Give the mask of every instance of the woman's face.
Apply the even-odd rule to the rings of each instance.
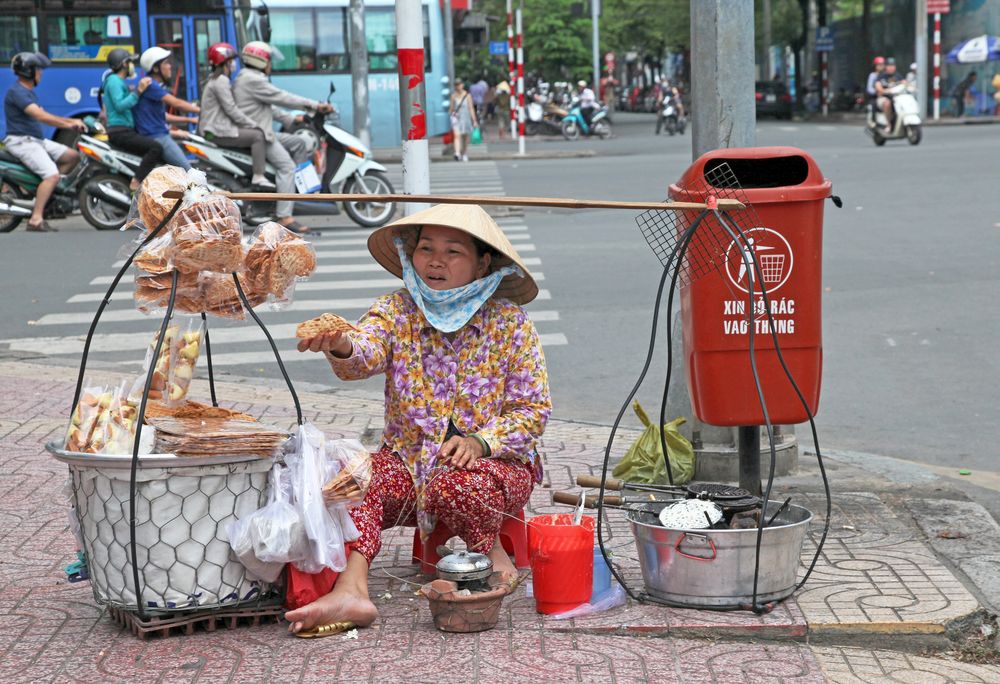
[[[478,256],[473,240],[467,233],[453,228],[438,226],[426,226],[421,229],[420,237],[412,257],[414,269],[421,279],[431,288],[437,290],[453,289],[470,283],[486,275],[490,264],[490,255]]]

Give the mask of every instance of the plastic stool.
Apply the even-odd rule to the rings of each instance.
[[[526,527],[523,509],[514,518],[505,516],[499,532],[500,540],[505,551],[509,554],[513,554],[515,566],[520,569],[529,567]],[[421,564],[421,571],[427,574],[436,574],[436,563],[441,559],[437,552],[437,547],[446,543],[453,537],[457,535],[446,526],[439,522],[425,543],[421,543],[419,528],[415,529],[413,541],[412,562]]]

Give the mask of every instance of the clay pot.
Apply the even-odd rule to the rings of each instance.
[[[447,632],[468,633],[483,631],[493,628],[497,623],[503,598],[511,591],[511,584],[498,572],[490,576],[488,581],[491,589],[483,592],[466,593],[458,590],[455,582],[439,579],[423,585],[420,591],[428,600],[435,625],[439,630]]]

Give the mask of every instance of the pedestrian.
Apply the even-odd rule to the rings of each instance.
[[[478,119],[483,120],[485,112],[484,105],[487,92],[489,88],[488,84],[483,76],[479,76],[481,77],[469,87],[469,91]]]
[[[960,81],[953,91],[952,95],[955,101],[956,113],[956,117],[960,117],[964,116],[965,110],[965,101],[967,96],[977,79],[977,73],[971,70],[964,79]]]
[[[473,129],[479,126],[475,109],[469,93],[465,89],[463,79],[455,78],[455,89],[451,96],[450,110],[450,120],[454,137],[454,156],[456,161],[469,161],[467,151]]]
[[[198,123],[198,119],[167,114],[167,106],[184,112],[197,114],[201,111],[198,105],[189,102],[170,93],[169,86],[173,73],[172,52],[158,46],[152,46],[142,53],[140,64],[151,80],[150,84],[143,92],[133,110],[137,133],[156,140],[163,149],[163,158],[166,163],[188,170],[192,166],[174,138],[186,138],[188,133],[173,128],[168,124],[177,123],[185,125]]]
[[[522,305],[531,301],[539,291],[530,273],[496,222],[479,206],[439,205],[392,223],[369,236],[368,247],[374,258],[392,274],[403,279],[404,288],[378,299],[357,324],[357,331],[328,333],[299,342],[299,351],[322,352],[341,380],[358,380],[385,374],[385,425],[380,449],[373,455],[371,481],[362,503],[349,512],[360,533],[331,592],[306,606],[286,613],[290,632],[298,633],[344,620],[368,627],[379,614],[368,593],[368,571],[381,546],[381,531],[399,525],[418,526],[424,539],[440,524],[455,532],[471,548],[490,556],[494,570],[509,576],[516,572],[497,535],[504,517],[518,514],[528,502],[533,486],[543,480],[536,448],[552,408],[544,358],[538,334]]]
[[[110,71],[104,79],[101,88],[101,99],[106,114],[108,139],[111,144],[131,153],[141,156],[141,162],[130,182],[130,190],[135,191],[148,174],[163,161],[163,149],[155,139],[140,134],[136,131],[133,110],[142,94],[151,84],[152,78],[147,76],[139,80],[135,91],[131,91],[124,80],[135,74],[134,62],[139,58],[123,48],[115,48],[108,53],[107,61]]]
[[[498,125],[498,137],[503,140],[509,127],[511,96],[511,91],[509,83],[505,80],[501,80],[497,85],[495,89],[494,109],[496,113],[496,118]]]
[[[6,121],[6,136],[4,140],[7,152],[15,157],[31,171],[42,179],[35,191],[35,200],[31,216],[28,220],[26,230],[34,232],[52,232],[57,231],[44,220],[45,208],[60,180],[60,174],[68,173],[78,164],[80,157],[76,151],[45,137],[42,124],[64,129],[84,131],[87,126],[79,119],[62,117],[46,112],[38,102],[38,97],[35,91],[42,77],[42,70],[52,65],[48,57],[40,53],[22,52],[13,57],[11,64],[16,80],[9,88],[4,99],[4,113]]]

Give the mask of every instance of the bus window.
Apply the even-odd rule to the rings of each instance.
[[[65,15],[45,14],[43,24],[48,56],[55,62],[63,61],[86,62],[105,62],[108,51],[119,46],[134,52],[138,43],[138,35],[133,16],[125,15],[116,25],[109,25],[109,15]]]
[[[276,59],[277,55],[272,56],[273,72],[299,71],[316,72],[316,43],[314,31],[315,27],[312,10],[307,8],[301,9],[271,10],[270,17],[272,32],[271,44],[281,52],[280,59]]]
[[[346,14],[342,8],[317,10],[317,23],[318,45],[317,50],[318,70],[322,72],[349,72],[349,64],[347,40]]]
[[[0,16],[0,59],[9,64],[15,54],[26,51],[34,52],[38,50],[38,40],[36,18],[28,16]]]
[[[375,72],[396,71],[398,64],[396,42],[395,9],[391,7],[381,8],[365,7],[365,32],[369,56],[369,69]],[[424,71],[431,71],[430,50],[430,35],[428,11],[426,5],[423,9],[424,60]]]
[[[198,80],[198,93],[202,92],[202,87],[210,74],[213,66],[207,60],[208,47],[222,41],[222,23],[220,18],[198,18],[194,20],[197,70]]]

